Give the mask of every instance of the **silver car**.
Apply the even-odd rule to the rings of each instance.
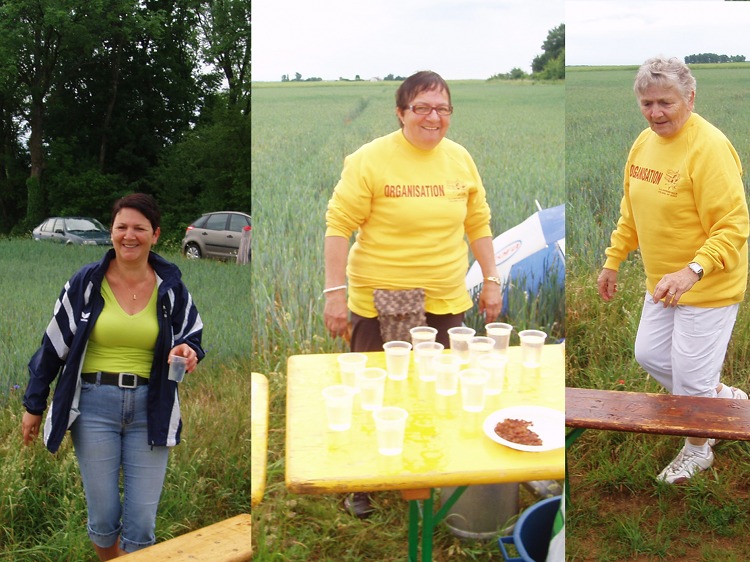
[[[85,217],[51,217],[32,230],[32,236],[34,240],[49,240],[67,245],[112,245],[110,232],[97,219]]]
[[[198,259],[206,257],[225,259],[236,259],[244,229],[251,229],[251,216],[245,213],[230,211],[208,213],[203,215],[189,226],[182,241],[182,249],[185,256],[191,259]]]

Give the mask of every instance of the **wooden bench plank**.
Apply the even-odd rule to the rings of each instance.
[[[244,562],[251,559],[251,539],[250,534],[251,518],[250,514],[242,514],[231,518],[185,534],[119,558],[128,562],[196,562]]]
[[[579,428],[713,438],[735,440],[750,440],[750,400],[696,397],[566,387],[566,426]]]

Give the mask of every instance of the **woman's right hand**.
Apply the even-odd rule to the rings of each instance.
[[[324,319],[325,325],[332,337],[344,337],[348,330],[348,311],[346,293],[345,289],[329,293],[325,295],[326,301],[324,311]]]
[[[607,268],[603,268],[597,280],[598,290],[600,297],[605,301],[610,301],[614,296],[617,290],[617,271]]]
[[[29,445],[38,435],[41,427],[42,417],[41,415],[35,415],[28,412],[24,412],[22,420],[23,445]]]

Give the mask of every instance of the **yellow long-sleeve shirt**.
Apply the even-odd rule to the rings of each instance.
[[[653,293],[656,284],[664,275],[681,269],[694,260],[704,268],[704,277],[679,299],[681,304],[703,307],[725,306],[742,301],[746,289],[748,269],[748,210],[741,177],[742,169],[738,154],[724,134],[694,112],[678,134],[671,138],[662,138],[649,129],[643,131],[632,146],[624,172],[624,192],[617,229],[613,232],[604,267],[617,270],[629,252],[640,247],[647,277],[647,290]]]
[[[340,179],[328,204],[326,236],[340,236],[348,239],[357,230],[356,240],[349,251],[347,267],[349,290],[348,305],[353,312],[366,317],[377,317],[372,294],[374,289],[425,289],[425,305],[427,312],[438,314],[455,314],[468,310],[472,305],[465,283],[468,261],[468,248],[464,235],[471,241],[492,235],[489,225],[490,211],[478,171],[469,153],[460,145],[447,139],[428,152],[410,145],[400,130],[370,142],[346,158]]]

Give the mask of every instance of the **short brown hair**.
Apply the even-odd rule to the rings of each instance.
[[[113,206],[111,224],[114,224],[116,215],[124,208],[131,208],[136,210],[143,214],[149,221],[155,232],[160,226],[161,214],[156,200],[150,195],[142,193],[134,193],[123,197],[117,200]]]
[[[407,78],[399,87],[396,93],[396,106],[402,110],[407,110],[412,100],[423,91],[444,90],[448,96],[449,105],[451,103],[451,96],[449,87],[445,80],[437,73],[430,71],[420,71]]]

